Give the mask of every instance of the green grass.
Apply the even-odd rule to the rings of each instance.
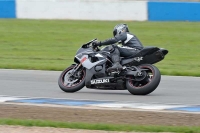
[[[30,69],[55,70],[62,70],[70,65],[73,61],[76,50],[84,43],[94,38],[98,38],[99,40],[103,40],[112,37],[112,30],[115,25],[122,22],[116,21],[83,21],[61,20],[28,20],[6,19],[0,19],[0,68]],[[153,46],[162,47],[168,49],[169,53],[164,60],[156,64],[163,75],[183,75],[200,76],[200,30],[200,22],[134,22],[130,21],[126,22],[122,23],[127,23],[131,31],[140,39],[144,46]]]
[[[31,126],[48,127],[63,128],[82,129],[96,130],[115,131],[129,131],[154,132],[172,132],[191,133],[196,133],[200,132],[200,127],[196,127],[172,126],[146,126],[128,125],[120,125],[104,124],[100,124],[82,123],[76,123],[58,122],[49,121],[39,120],[28,120],[10,119],[0,119],[0,125],[12,125]]]

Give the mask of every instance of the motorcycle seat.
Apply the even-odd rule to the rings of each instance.
[[[133,61],[134,59],[132,58],[139,57],[145,57],[146,55],[150,55],[154,53],[160,49],[157,47],[144,47],[141,51],[134,55],[132,55],[128,57],[121,58],[121,64],[123,65]]]
[[[122,59],[128,59],[136,57],[140,56],[139,57],[143,56],[141,57],[143,57],[147,55],[151,54],[159,50],[159,48],[158,47],[154,47],[148,46],[149,47],[145,47],[140,51],[136,54],[126,57],[122,57]]]

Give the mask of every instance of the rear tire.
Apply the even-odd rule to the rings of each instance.
[[[134,95],[145,95],[149,94],[155,90],[159,84],[161,79],[161,75],[159,70],[158,69],[158,68],[153,65],[149,64],[143,64],[137,67],[140,67],[138,68],[149,69],[145,72],[147,73],[147,78],[146,76],[145,81],[135,81],[130,79],[134,79],[133,78],[132,76],[129,77],[131,78],[126,81],[126,86],[129,92]],[[151,74],[153,75],[150,75]]]
[[[69,67],[64,70],[59,77],[58,82],[58,84],[61,90],[63,90],[65,92],[72,93],[78,91],[84,87],[85,85],[85,78],[86,74],[84,69],[80,72],[82,77],[80,79],[76,79],[74,78],[74,81],[72,80],[73,81],[69,80],[71,79],[69,78],[74,76],[67,77],[66,79],[66,76],[68,76],[70,72],[70,70],[71,70],[76,66],[74,65],[73,65]],[[72,83],[70,85],[70,82]],[[74,82],[73,84],[72,82],[73,82]]]

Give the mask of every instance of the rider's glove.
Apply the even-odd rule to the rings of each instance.
[[[94,43],[93,41],[93,46],[97,46],[96,47],[98,46],[101,47],[102,45],[101,46],[101,41],[95,41]]]

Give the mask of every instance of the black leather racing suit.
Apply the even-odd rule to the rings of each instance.
[[[121,60],[120,56],[122,57],[126,57],[131,56],[137,54],[142,48],[143,50],[143,46],[139,40],[136,36],[128,32],[122,32],[121,34],[117,35],[114,37],[100,42],[101,45],[109,45],[111,46],[108,46],[101,50],[110,52],[110,54],[112,61],[114,65],[106,70],[109,72],[115,71],[117,70],[121,70],[122,68],[121,63],[120,65],[120,60]],[[116,45],[110,45],[110,44],[113,44],[118,42],[121,42],[123,46],[121,47]]]
[[[113,51],[115,54],[121,54],[118,56],[125,57],[131,56],[135,54],[137,54],[142,48],[143,50],[143,46],[142,44],[136,36],[128,32],[122,32],[122,33],[112,38],[102,41],[101,40],[101,45],[108,45],[113,44],[119,42],[121,42],[123,46],[122,47],[115,45],[113,46],[119,50],[119,53],[117,51],[117,53]],[[105,49],[103,50],[107,51],[109,50]]]

